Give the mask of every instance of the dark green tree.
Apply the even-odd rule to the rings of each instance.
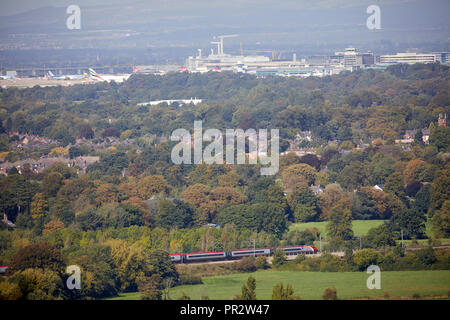
[[[17,252],[11,259],[8,270],[8,273],[12,274],[17,271],[21,271],[30,268],[36,268],[53,270],[54,271],[61,275],[65,272],[66,261],[64,257],[56,246],[43,242],[39,242],[24,247]]]
[[[256,295],[255,288],[256,290],[256,280],[251,276],[249,276],[247,280],[246,284],[243,285],[241,291],[241,300],[257,300]]]
[[[350,240],[353,236],[352,223],[352,219],[351,212],[341,204],[338,204],[331,209],[328,215],[329,221],[326,227],[327,233],[329,237],[333,239],[346,240]]]
[[[278,268],[284,265],[287,261],[285,253],[283,249],[279,248],[274,253],[272,257],[273,258],[272,263],[273,266],[277,268]]]

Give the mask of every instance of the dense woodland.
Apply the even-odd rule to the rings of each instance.
[[[361,247],[351,228],[353,219],[383,219],[385,223],[369,232],[361,241],[373,257],[375,249],[395,247],[402,231],[404,239],[426,239],[426,223],[431,226],[433,239],[450,238],[450,167],[449,163],[450,127],[438,126],[438,114],[450,114],[450,69],[444,65],[424,65],[394,65],[383,71],[365,70],[322,78],[299,79],[278,77],[258,78],[249,75],[228,73],[149,75],[134,75],[123,84],[107,83],[61,87],[18,89],[0,89],[0,158],[4,163],[56,154],[73,157],[84,155],[100,156],[100,161],[88,167],[86,174],[77,173],[77,168],[58,163],[38,173],[25,166],[0,177],[0,211],[18,227],[12,229],[0,223],[0,265],[9,265],[7,281],[0,282],[0,296],[5,298],[100,298],[127,291],[145,291],[149,297],[160,298],[164,289],[178,283],[189,283],[185,275],[178,274],[167,253],[227,250],[250,247],[254,239],[257,247],[309,244],[318,240],[318,230],[288,231],[289,225],[298,222],[327,221],[327,232],[321,236],[328,250]],[[192,130],[194,120],[202,120],[204,128],[280,129],[282,152],[300,131],[311,131],[313,140],[301,143],[303,147],[314,148],[316,153],[299,157],[292,153],[280,157],[280,171],[274,176],[260,176],[259,165],[174,165],[169,157],[174,143],[165,140],[177,127]],[[74,294],[63,289],[64,267],[71,264],[81,265],[86,289]],[[59,144],[36,148],[13,148],[14,132],[51,138]],[[201,97],[205,101],[198,106],[138,106],[137,103],[153,100]],[[448,268],[448,256],[425,252],[421,266],[427,268],[438,262],[439,268]],[[406,130],[418,130],[409,151],[394,142],[402,138]],[[105,148],[99,147],[100,143],[113,139],[130,142]],[[429,144],[422,142],[422,128],[430,129]],[[408,262],[395,263],[394,258],[390,269],[406,267]],[[349,271],[362,266],[348,258]],[[311,185],[322,188],[323,192],[315,193]],[[205,227],[210,222],[221,227]],[[301,266],[314,263],[298,261]]]

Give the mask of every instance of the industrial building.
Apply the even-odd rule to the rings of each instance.
[[[422,63],[426,64],[427,63],[435,63],[437,62],[446,64],[450,64],[450,53],[446,52],[442,52],[438,53],[398,53],[394,55],[380,55],[380,63],[382,64],[387,63],[391,64],[404,63],[409,64]]]
[[[260,76],[266,76],[270,75],[299,77],[322,76],[336,74],[345,69],[340,63],[335,63],[325,56],[316,56],[309,59],[303,59],[297,60],[295,52],[292,56],[293,59],[275,60],[275,52],[272,50],[243,50],[241,46],[241,55],[233,55],[225,53],[223,40],[226,38],[239,36],[237,35],[223,35],[216,37],[219,41],[212,41],[211,44],[217,45],[217,50],[212,49],[209,55],[205,56],[200,48],[198,51],[198,55],[189,57],[186,62],[186,69],[190,72],[227,71],[248,73]],[[244,55],[244,52],[255,52],[253,53],[265,52],[272,53],[272,59],[263,55]]]

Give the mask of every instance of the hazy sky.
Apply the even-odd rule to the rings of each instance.
[[[41,44],[45,47],[171,47],[192,47],[209,49],[213,37],[222,34],[240,34],[239,38],[226,39],[227,48],[238,47],[241,41],[247,48],[259,43],[266,47],[291,46],[335,47],[339,48],[349,45],[360,45],[370,49],[372,44],[388,48],[401,43],[413,47],[426,43],[436,43],[446,50],[450,37],[450,0],[129,0],[0,0],[0,39],[6,47],[36,47]],[[66,29],[67,14],[65,9],[73,3],[81,7],[82,27],[79,32]],[[366,27],[367,7],[374,4],[381,8],[381,30],[370,30]]]
[[[411,0],[146,0],[144,1],[132,0],[55,0],[0,0],[0,15],[3,16],[20,13],[34,9],[50,6],[59,7],[66,7],[72,4],[80,5],[80,7],[87,6],[104,6],[121,4],[130,5],[137,4],[140,6],[157,10],[162,8],[173,7],[171,8],[194,6],[205,7],[217,7],[262,6],[297,9],[306,8],[331,8],[329,7],[341,8],[349,6],[375,4],[379,5],[391,3],[400,3],[411,2]],[[423,0],[431,5],[437,0]]]

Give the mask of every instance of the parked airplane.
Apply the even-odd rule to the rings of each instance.
[[[90,78],[97,81],[105,81],[109,82],[112,81],[118,82],[122,82],[126,80],[130,77],[130,74],[118,75],[102,75],[100,76],[96,71],[91,68],[89,68],[89,70]]]
[[[46,78],[48,79],[61,80],[70,80],[81,79],[85,76],[83,75],[64,75],[56,76],[50,71],[49,70],[46,74]]]
[[[181,66],[181,71],[179,72],[184,73],[207,73],[209,71],[207,67],[198,67],[193,71],[190,70],[185,67],[186,66]]]
[[[190,72],[186,67],[182,65],[181,68],[181,72],[190,73]]]
[[[4,76],[0,76],[0,79],[6,80],[7,79],[14,79],[17,77],[15,76],[10,75],[6,75]]]

